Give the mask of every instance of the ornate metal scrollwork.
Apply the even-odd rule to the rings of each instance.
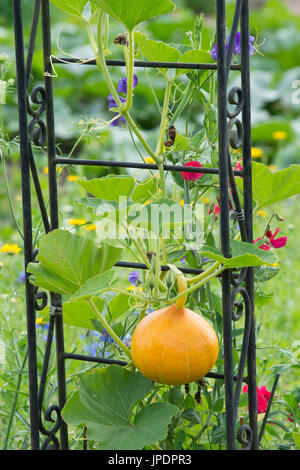
[[[250,450],[252,445],[252,432],[251,428],[247,425],[246,424],[242,424],[239,428],[237,434],[237,440],[243,445],[243,449],[246,450]]]
[[[31,93],[31,101],[36,104],[40,106],[34,110],[30,105],[29,100],[27,100],[27,111],[33,118],[30,122],[28,128],[29,135],[36,146],[43,146],[46,140],[46,126],[44,122],[41,117],[46,108],[46,94],[45,89],[41,86],[36,86]]]
[[[235,108],[232,110],[227,110],[227,115],[229,119],[228,124],[229,141],[232,148],[234,149],[238,149],[242,146],[243,138],[243,127],[241,121],[237,117],[242,110],[244,101],[243,97],[243,93],[240,87],[233,87],[230,91],[228,95],[228,100],[230,104],[235,105]]]
[[[56,405],[52,405],[45,411],[45,420],[54,424],[50,429],[46,429],[43,425],[42,421],[40,419],[40,430],[43,435],[47,436],[42,445],[40,450],[59,450],[60,447],[58,438],[55,435],[60,428],[62,424],[62,419],[61,412],[60,408]],[[54,411],[56,415],[56,419],[53,419],[53,415]]]
[[[48,295],[46,291],[39,291],[39,287],[37,286],[34,287],[35,306],[35,310],[40,311],[42,311],[48,304]],[[35,249],[33,253],[33,261],[36,262],[36,257],[38,253],[38,249]],[[40,300],[41,300],[41,302],[37,302]]]

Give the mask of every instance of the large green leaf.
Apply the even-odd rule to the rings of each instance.
[[[182,235],[179,236],[179,231],[182,231],[185,225],[191,224],[195,219],[195,213],[190,206],[183,207],[181,204],[177,203],[170,199],[160,199],[152,203],[145,205],[135,205],[131,206],[128,215],[128,223],[142,230],[149,231],[159,236],[169,234],[171,230],[172,232],[175,230],[180,239]]]
[[[170,0],[98,0],[92,0],[92,2],[101,8],[108,14],[126,27],[129,31],[133,31],[136,26],[144,21],[164,14],[169,13],[175,9],[175,4]]]
[[[266,264],[270,265],[276,263],[276,258],[273,252],[263,250],[258,248],[252,244],[231,239],[232,257],[228,258],[223,257],[221,252],[215,248],[210,246],[203,246],[201,249],[197,250],[199,253],[215,261],[219,261],[227,268],[236,268],[252,266],[258,266]]]
[[[138,45],[143,54],[149,61],[160,62],[177,62],[180,58],[181,54],[179,50],[163,42],[150,39],[147,38],[146,35],[140,32],[136,32],[134,35],[134,40]]]
[[[83,297],[78,299],[71,299],[63,303],[63,319],[64,323],[74,326],[94,330],[95,328],[93,321],[98,321],[97,317],[89,302]],[[101,313],[104,307],[105,300],[98,297],[94,297],[93,301],[97,309]]]
[[[95,178],[90,180],[82,179],[77,180],[78,183],[87,190],[90,194],[96,198],[104,199],[110,201],[119,201],[119,197],[129,197],[132,192],[135,185],[135,181],[133,177],[129,176],[117,176],[110,175],[100,178]]]
[[[45,236],[40,246],[39,252],[37,257],[38,263],[29,263],[27,271],[32,274],[31,278],[31,282],[40,287],[55,293],[72,295],[85,284],[88,279],[92,278],[98,274],[108,270],[121,258],[122,249],[108,244],[104,244],[98,247],[91,239],[82,237],[66,230],[58,229],[51,232]]]
[[[87,0],[71,0],[73,1],[67,0],[51,0],[51,4],[52,3],[58,8],[65,12],[78,17],[82,19],[82,15],[85,5],[87,4]]]
[[[71,300],[76,298],[96,296],[108,290],[113,280],[115,274],[114,271],[107,271],[100,273],[93,277],[89,279],[72,295]]]
[[[257,162],[252,162],[252,176],[253,198],[256,204],[256,209],[268,206],[277,202],[288,198],[300,192],[300,165],[292,165],[282,170],[272,171],[265,165]],[[241,191],[242,189],[242,181],[237,178],[236,181]]]
[[[133,410],[138,402],[151,392],[153,385],[151,381],[144,377],[138,372],[133,372],[119,366],[114,365],[105,368],[95,369],[84,374],[80,377],[79,388],[69,399],[62,412],[63,418],[67,423],[73,425],[86,424],[88,438],[99,442],[100,449],[107,450],[137,450],[142,448],[166,437],[171,418],[178,412],[178,408],[166,402],[152,404],[145,406],[133,416]]]

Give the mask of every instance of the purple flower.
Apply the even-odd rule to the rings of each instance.
[[[111,124],[111,126],[116,127],[127,124],[126,123],[126,121],[124,117],[123,116],[119,116],[118,118],[114,120]],[[114,107],[117,107],[117,104],[112,95],[111,93],[107,98],[108,102],[109,100],[108,108],[109,110]],[[122,103],[124,103],[126,100],[124,98],[120,97],[119,98]],[[117,113],[116,112],[114,116],[116,116],[119,114]]]
[[[180,262],[183,264],[181,265],[185,265],[186,260],[186,256],[183,256],[180,260]]]
[[[19,276],[18,281],[19,282],[21,283],[25,281],[25,271],[22,271]]]
[[[127,94],[127,79],[126,77],[122,77],[119,81],[117,89],[118,93],[122,93]],[[124,125],[126,125],[126,119],[121,115],[111,123],[111,126],[116,127]],[[114,98],[113,97],[111,93],[107,98],[109,102],[108,106],[109,110],[114,107],[118,107]],[[137,86],[138,80],[137,76],[135,74],[133,77],[133,89]],[[119,96],[119,100],[123,103],[127,101],[123,97]],[[115,112],[115,116],[119,115]]]
[[[128,280],[131,284],[136,285],[137,283],[140,279],[140,275],[138,271],[137,271],[134,270],[129,273]]]
[[[237,55],[241,54],[241,36],[240,32],[237,32],[234,45],[233,54]],[[253,45],[255,41],[255,39],[253,36],[249,36],[249,51],[250,55],[254,54],[255,49]],[[211,52],[212,59],[213,58],[216,62],[217,58],[217,42]],[[226,53],[227,53],[229,45],[230,37],[229,35],[228,40],[228,41],[226,45]]]
[[[103,329],[103,333],[102,334],[99,338],[100,342],[103,342],[109,344],[109,343],[113,343],[114,341],[114,340],[107,331],[108,330]]]
[[[117,89],[118,93],[122,93],[127,94],[127,79],[126,77],[122,77],[119,81]],[[138,80],[137,76],[135,74],[133,77],[133,89],[137,86]]]

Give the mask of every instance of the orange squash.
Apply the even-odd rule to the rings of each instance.
[[[178,309],[178,305],[174,304],[156,311],[143,318],[134,331],[131,344],[131,352],[133,361],[138,370],[146,377],[155,382],[171,385],[182,385],[202,378],[214,365],[218,356],[218,338],[213,328],[204,318],[185,307]]]

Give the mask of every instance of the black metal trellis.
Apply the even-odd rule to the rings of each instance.
[[[151,164],[109,161],[57,158],[56,153],[53,95],[52,63],[71,64],[81,62],[74,58],[52,58],[51,53],[51,41],[49,0],[35,0],[29,45],[25,62],[22,15],[22,0],[13,0],[19,116],[20,148],[21,161],[25,267],[35,259],[36,254],[33,249],[31,204],[31,176],[36,193],[46,234],[58,227],[58,202],[56,164],[136,168],[158,170],[157,165]],[[223,256],[230,257],[230,244],[229,183],[232,193],[236,216],[239,222],[243,241],[253,242],[252,214],[251,145],[249,42],[249,0],[236,0],[236,4],[227,54],[225,44],[226,0],[217,0],[217,41],[218,59],[217,64],[188,64],[136,61],[134,67],[153,67],[216,70],[218,82],[218,112],[219,168],[201,168],[202,173],[219,174],[220,192],[220,227]],[[124,365],[125,362],[65,352],[64,347],[63,313],[60,295],[50,294],[50,310],[49,327],[41,376],[38,384],[36,342],[36,310],[42,310],[48,303],[47,295],[31,285],[26,277],[26,300],[28,347],[31,440],[31,449],[68,449],[68,429],[61,417],[61,411],[66,401],[65,359]],[[224,380],[225,387],[227,449],[236,449],[236,422],[239,399],[243,382],[247,382],[249,390],[249,426],[241,425],[237,433],[237,439],[247,449],[259,449],[257,417],[255,325],[254,306],[254,277],[253,268],[243,268],[237,276],[230,270],[223,271],[222,278],[224,357],[224,374],[208,373],[209,377]],[[43,399],[54,331],[56,340],[58,395],[58,405],[49,406],[45,414],[45,420],[53,423],[51,430],[44,426],[42,416]],[[44,86],[36,86],[29,96],[28,90],[37,29],[41,16],[44,64]],[[38,146],[46,146],[48,155],[49,200],[50,218],[46,209],[35,164],[31,141]],[[245,329],[237,377],[233,374],[232,322],[240,318],[244,309]],[[233,170],[229,153],[229,141],[233,148],[243,148],[243,171]],[[239,24],[241,33],[241,65],[231,65],[235,39]],[[241,88],[234,87],[227,95],[228,76],[231,69],[241,73]],[[242,176],[244,181],[244,204],[242,209],[234,179],[235,175]],[[163,165],[166,171],[198,172],[199,168],[170,165]],[[147,269],[145,264],[120,261],[116,266]],[[125,61],[107,60],[108,66],[125,66]],[[201,273],[200,269],[180,268],[185,273]],[[92,66],[97,62],[89,59],[81,64]],[[232,111],[228,110],[227,101],[236,108]],[[235,301],[239,294],[243,298],[243,303]],[[30,100],[39,107],[33,111]],[[40,446],[40,433],[46,438]],[[246,361],[248,374],[244,376]],[[167,270],[168,266],[162,266],[161,270]],[[46,122],[41,118],[45,112]],[[32,117],[28,125],[28,114]]]

